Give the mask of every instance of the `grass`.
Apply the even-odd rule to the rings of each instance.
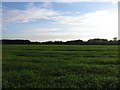
[[[119,88],[119,78],[118,68],[119,64],[118,57],[118,46],[112,45],[61,45],[3,45],[3,59],[2,63],[3,69],[3,88],[82,88],[86,89],[91,88],[99,90],[108,89],[114,89]]]

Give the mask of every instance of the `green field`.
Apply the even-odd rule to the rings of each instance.
[[[3,88],[88,88],[93,88],[99,90],[104,90],[108,88],[113,90],[114,89],[119,87],[118,82],[119,73],[118,72],[118,46],[112,45],[61,45],[3,45],[3,58],[2,63],[3,71],[2,76],[3,74]]]

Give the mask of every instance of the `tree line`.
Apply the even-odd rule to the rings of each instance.
[[[18,39],[19,40],[14,40],[4,39],[0,40],[1,43],[4,44],[61,44],[74,45],[116,45],[120,44],[120,40],[117,40],[117,38],[113,38],[113,40],[109,40],[105,39],[96,38],[94,39],[89,39],[88,41],[84,41],[79,39],[80,40],[73,40],[62,42],[64,41],[52,41],[38,42],[32,42],[29,40],[20,40]]]

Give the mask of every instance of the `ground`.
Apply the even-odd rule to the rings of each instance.
[[[114,89],[119,87],[118,82],[119,73],[118,72],[118,62],[119,64],[118,57],[118,46],[116,45],[31,45],[27,44],[29,45],[3,45],[3,59],[2,63],[3,69],[3,88],[55,88],[93,88],[98,90],[109,89]]]

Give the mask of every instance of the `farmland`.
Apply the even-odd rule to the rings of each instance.
[[[108,89],[114,89],[119,87],[118,82],[119,73],[118,72],[118,46],[116,45],[35,45],[28,44],[24,45],[3,45],[3,52],[2,50],[3,56],[2,65],[3,71],[2,75],[3,79],[3,88],[88,88],[86,89],[91,88],[99,90]]]

